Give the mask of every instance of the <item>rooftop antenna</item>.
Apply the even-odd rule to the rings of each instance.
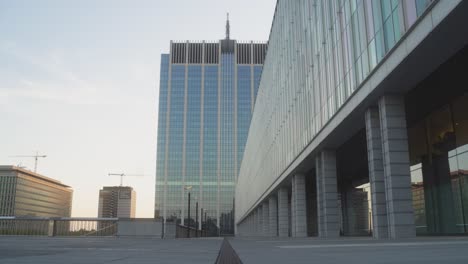
[[[45,158],[48,156],[44,155],[39,155],[39,154],[36,150],[36,154],[34,155],[22,155],[10,156],[13,157],[33,157],[35,160],[34,170],[35,174],[37,172],[37,168],[38,158]]]
[[[230,30],[229,17],[229,13],[227,13],[226,29],[226,39],[229,40],[230,38]]]

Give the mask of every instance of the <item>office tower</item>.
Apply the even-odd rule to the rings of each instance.
[[[232,234],[234,230],[233,222],[234,190],[247,136],[251,115],[253,110],[266,49],[266,44],[257,42],[240,42],[229,38],[229,19],[226,25],[226,37],[219,41],[183,42],[171,41],[169,54],[162,54],[161,62],[158,130],[155,217],[178,221],[182,224],[202,228],[202,224],[211,230],[215,229],[220,233]],[[188,198],[190,192],[191,198],[190,220],[188,222]],[[199,212],[195,212],[197,203]]]
[[[112,186],[110,187],[105,187],[99,192],[99,196],[98,217],[103,218],[135,218],[136,202],[136,193],[132,187],[122,186]]]
[[[0,216],[14,216],[19,217],[23,216],[40,217],[71,217],[72,201],[73,191],[71,187],[64,184],[59,181],[22,168],[14,166],[0,166]]]
[[[371,212],[372,220],[371,233],[376,239],[413,237],[418,234],[468,234],[468,74],[468,27],[468,1],[455,0],[447,1],[415,0],[395,1],[381,0],[326,1],[283,0],[277,2],[257,98],[236,189],[236,224],[240,235],[307,236],[310,229],[318,230],[318,237],[331,238],[349,234],[359,234],[366,221],[365,216]],[[356,202],[358,189],[365,184],[370,186],[370,204],[365,206],[363,193],[360,202]],[[309,180],[315,181],[314,190],[305,184]],[[349,212],[359,212],[358,217],[347,217]],[[269,218],[264,213],[266,208],[273,214]],[[317,206],[308,206],[313,201]]]

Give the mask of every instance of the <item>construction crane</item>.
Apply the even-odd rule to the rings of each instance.
[[[39,155],[39,154],[36,150],[36,154],[34,155],[21,155],[9,156],[12,157],[33,157],[35,159],[34,170],[35,174],[37,172],[37,168],[38,158],[45,158],[48,156],[46,155]]]
[[[117,173],[108,173],[108,176],[120,176],[120,187],[124,186],[123,185],[123,177],[130,176],[147,176],[143,174],[133,174]]]

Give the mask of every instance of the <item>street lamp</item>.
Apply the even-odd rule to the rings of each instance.
[[[201,208],[200,221],[200,227],[201,235],[203,238],[203,218],[204,214],[203,212],[203,208]]]
[[[195,234],[197,238],[198,236],[198,199],[196,198],[195,197],[196,201],[196,212],[195,227]]]
[[[184,186],[184,190],[188,190],[189,191],[188,194],[188,211],[187,228],[187,237],[190,238],[190,191],[192,188],[192,186]]]

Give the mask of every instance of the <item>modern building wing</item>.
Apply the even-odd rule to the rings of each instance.
[[[136,193],[132,187],[124,186],[108,186],[99,191],[98,218],[135,218],[136,206]]]
[[[203,41],[171,42],[169,54],[162,54],[161,61],[157,154],[155,217],[163,217],[166,221],[175,220],[201,228],[203,223],[207,228],[216,229],[225,234],[234,233],[234,194],[235,186],[256,96],[266,50],[266,44],[259,42],[239,42],[229,38],[229,26],[228,24],[226,38],[217,42]],[[188,195],[190,191],[192,208],[188,214]],[[198,202],[199,213],[195,212]]]
[[[468,66],[468,2],[459,0],[443,1],[417,0],[396,1],[380,0],[326,1],[278,0],[259,89],[236,189],[236,222],[239,235],[306,236],[335,237],[341,235],[372,235],[377,238],[411,237],[417,234],[456,234],[468,232],[468,176],[466,172],[468,164],[468,79],[466,73]]]
[[[13,166],[0,166],[0,216],[24,216],[47,217],[70,217],[71,215],[73,190],[68,186],[58,181],[19,167]]]

